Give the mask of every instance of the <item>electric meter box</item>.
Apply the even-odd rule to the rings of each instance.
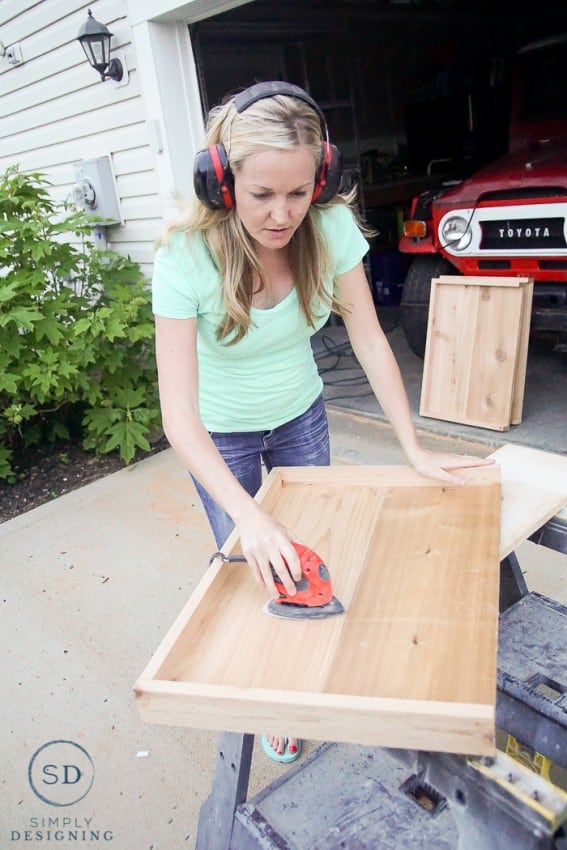
[[[94,159],[81,161],[74,163],[75,173],[77,184],[82,193],[81,205],[88,212],[94,215],[102,226],[122,223],[115,181],[109,156],[104,156]]]

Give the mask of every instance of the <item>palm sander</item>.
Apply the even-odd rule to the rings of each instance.
[[[273,567],[272,572],[278,595],[264,606],[263,611],[271,616],[289,619],[321,619],[343,613],[345,609],[339,600],[334,596],[329,571],[319,555],[309,548],[294,541],[293,545],[299,557],[302,575],[300,580],[296,583],[296,593],[289,595]],[[221,552],[214,552],[209,561],[210,565],[218,556],[224,562],[246,562],[244,556],[228,556]]]

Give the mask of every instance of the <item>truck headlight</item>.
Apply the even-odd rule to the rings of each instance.
[[[440,231],[441,240],[444,247],[449,247],[456,251],[465,250],[471,242],[472,236],[472,230],[470,226],[470,221],[460,216],[453,216],[445,219]]]

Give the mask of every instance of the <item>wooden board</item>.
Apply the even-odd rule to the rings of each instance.
[[[522,279],[521,287],[522,299],[521,315],[517,353],[510,418],[510,425],[520,424],[522,420],[528,353],[534,283],[533,279]]]
[[[257,498],[273,514],[322,557],[331,573],[335,593],[347,609],[344,615],[317,621],[287,621],[268,617],[262,610],[266,597],[245,564],[215,564],[207,572],[135,686],[136,704],[144,721],[250,733],[277,731],[311,739],[478,754],[494,750],[499,567],[500,475],[496,466],[462,471],[468,484],[453,488],[423,477],[408,467],[277,468],[270,473]],[[238,538],[233,533],[224,551],[238,551]]]
[[[455,422],[502,431],[521,421],[526,370],[533,281],[523,278],[441,276],[432,280],[427,336],[420,403],[420,415]]]
[[[502,484],[502,501],[500,557],[503,559],[567,505],[567,455],[560,455],[517,445],[509,444],[500,448],[490,455],[500,465]]]

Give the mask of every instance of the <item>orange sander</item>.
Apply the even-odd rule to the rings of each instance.
[[[289,595],[279,577],[272,568],[272,573],[279,597],[270,600],[263,609],[268,615],[289,619],[320,619],[344,613],[344,607],[333,594],[329,571],[320,557],[312,550],[294,541],[293,545],[299,556],[302,576],[296,585],[296,594]],[[244,556],[228,556],[221,552],[214,552],[209,561],[209,566],[218,556],[224,562],[246,562]]]

